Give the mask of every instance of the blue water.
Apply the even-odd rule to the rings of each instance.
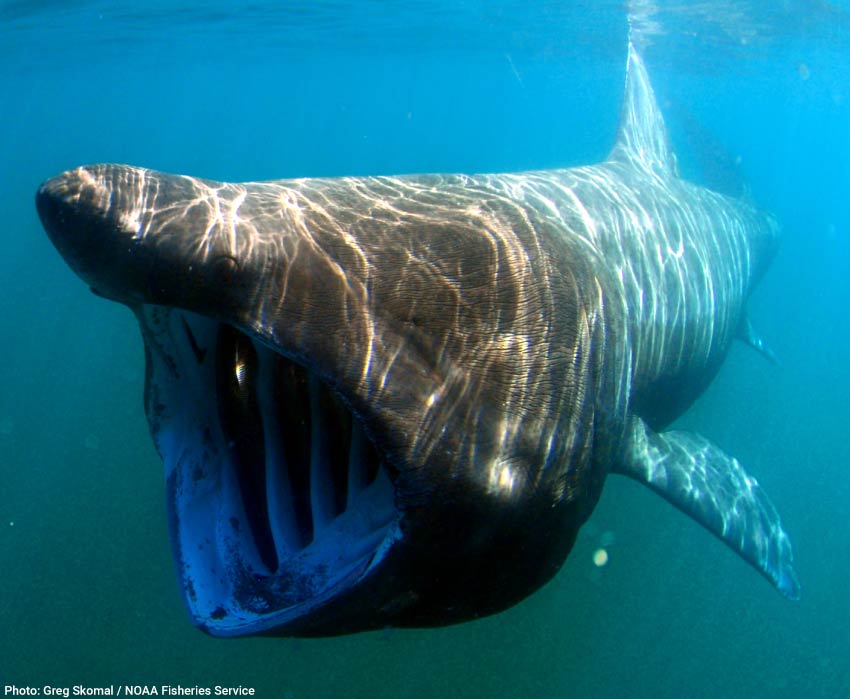
[[[0,290],[0,685],[56,686],[125,684],[248,685],[263,697],[723,696],[850,696],[850,523],[850,448],[846,437],[850,423],[850,213],[850,6],[821,2],[632,3],[633,22],[685,172],[694,180],[747,192],[784,222],[784,247],[751,303],[751,316],[782,361],[776,368],[745,347],[735,347],[715,383],[679,424],[706,434],[745,464],[775,501],[793,541],[804,597],[791,604],[710,535],[641,486],[613,476],[561,574],[537,595],[498,617],[446,629],[396,631],[325,640],[255,639],[220,641],[192,628],[183,610],[169,553],[160,462],[148,435],[142,407],[143,349],[131,313],[90,294],[54,251],[37,221],[32,199],[39,181],[80,163],[116,161],[228,180],[435,171],[505,171],[584,164],[604,158],[616,131],[628,32],[625,2],[540,3],[430,0],[338,2],[265,3],[79,2],[0,2]],[[600,569],[591,561],[603,541],[611,559]]]

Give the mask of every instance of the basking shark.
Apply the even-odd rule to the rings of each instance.
[[[146,352],[145,408],[154,441],[164,461],[172,548],[186,603],[194,622],[212,635],[332,635],[390,626],[433,626],[463,621],[504,610],[536,590],[558,571],[596,503],[608,473],[624,474],[644,484],[713,532],[791,599],[800,596],[789,540],[768,497],[737,461],[698,434],[664,430],[711,382],[736,336],[758,346],[745,312],[747,298],[773,256],[778,240],[778,224],[752,205],[681,180],[641,57],[630,48],[619,136],[608,159],[592,166],[511,174],[317,178],[236,184],[109,164],[76,168],[45,182],[37,192],[36,206],[48,235],[73,270],[99,295],[128,305],[138,317]]]

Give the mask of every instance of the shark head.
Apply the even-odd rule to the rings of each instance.
[[[610,331],[597,278],[554,227],[498,195],[476,196],[474,182],[459,177],[369,178],[226,184],[117,165],[78,167],[44,183],[37,193],[37,210],[53,244],[98,295],[129,305],[140,321],[147,361],[145,405],[151,431],[165,465],[172,544],[186,603],[196,624],[213,635],[273,634],[326,635],[394,625],[438,625],[470,619],[506,608],[536,589],[557,571],[597,498],[604,476],[607,417],[593,412],[601,394],[615,402],[618,392],[603,364],[611,354],[589,351],[604,344]]]

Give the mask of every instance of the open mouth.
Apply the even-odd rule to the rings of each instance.
[[[233,327],[199,315],[167,307],[146,305],[137,310],[145,341],[148,367],[145,402],[152,433],[166,466],[169,516],[177,566],[187,604],[196,623],[214,635],[228,636],[259,632],[292,623],[362,580],[381,559],[397,535],[398,512],[394,502],[394,490],[382,458],[358,420],[338,394],[315,373]]]

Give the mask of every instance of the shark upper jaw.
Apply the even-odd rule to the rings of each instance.
[[[197,625],[215,636],[231,636],[265,632],[286,633],[290,626],[312,628],[309,612],[369,579],[401,534],[394,492],[385,461],[345,403],[313,372],[237,329],[204,316],[167,307],[144,305],[135,308],[145,338],[148,363],[146,400],[151,431],[166,467],[167,503],[176,566],[190,614]]]

